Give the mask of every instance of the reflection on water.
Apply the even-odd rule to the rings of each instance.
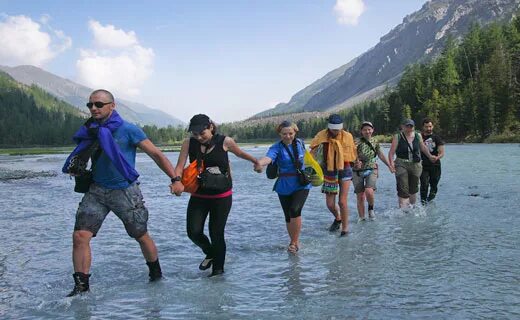
[[[519,318],[520,253],[517,248],[520,238],[520,217],[516,214],[520,191],[516,177],[520,176],[520,148],[516,145],[449,145],[443,164],[443,173],[437,200],[426,208],[419,207],[407,213],[397,209],[394,178],[385,170],[381,170],[376,200],[377,221],[356,223],[355,197],[350,193],[351,233],[346,239],[326,230],[333,220],[318,189],[312,189],[304,209],[301,248],[297,256],[286,253],[288,238],[282,212],[276,195],[271,189],[273,181],[253,172],[250,163],[232,157],[235,187],[234,201],[226,231],[228,246],[225,277],[208,279],[197,267],[204,255],[185,236],[185,215],[188,196],[174,197],[168,194],[168,180],[149,158],[139,153],[137,160],[142,190],[150,213],[150,231],[158,246],[166,279],[154,284],[147,283],[147,270],[137,244],[127,236],[121,223],[114,215],[109,215],[98,236],[92,241],[93,257],[91,293],[81,297],[63,298],[72,287],[71,240],[75,210],[82,196],[72,192],[73,182],[59,172],[66,155],[0,157],[0,173],[26,172],[22,179],[0,179],[0,205],[4,209],[0,217],[0,225],[4,237],[0,244],[0,318],[5,319],[36,318],[93,319],[264,318],[288,319],[301,318],[341,319],[350,317],[372,319],[461,318]],[[264,155],[266,147],[250,149],[255,156]],[[169,157],[174,162],[178,154],[170,152]]]

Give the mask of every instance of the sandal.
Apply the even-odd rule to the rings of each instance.
[[[213,258],[209,258],[207,257],[200,263],[199,268],[199,270],[205,270],[209,269],[212,265]]]
[[[294,254],[298,252],[299,251],[299,247],[295,244],[290,244],[288,247],[287,251]]]

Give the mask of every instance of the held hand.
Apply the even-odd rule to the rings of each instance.
[[[258,173],[261,173],[263,170],[263,166],[259,165],[261,164],[256,163],[254,166],[254,171]]]
[[[172,194],[175,194],[176,196],[180,196],[184,190],[184,186],[181,182],[177,181],[175,183],[171,184],[170,185],[170,189]]]
[[[430,157],[429,158],[432,163],[435,163],[438,159],[438,157],[433,155]]]
[[[357,160],[355,160],[354,164],[354,168],[359,170],[360,168],[361,170],[362,164],[362,160],[361,162],[358,158]]]
[[[391,173],[395,173],[396,172],[395,168],[393,164],[392,163],[389,167],[389,169]]]

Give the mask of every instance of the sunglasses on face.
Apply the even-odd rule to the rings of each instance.
[[[113,103],[111,102],[106,102],[106,103],[99,101],[95,101],[97,102],[89,102],[85,105],[90,109],[94,106],[98,109],[100,109],[104,107],[105,105]]]
[[[406,126],[406,127],[411,128],[415,127],[414,126],[414,125],[409,124],[407,125]]]

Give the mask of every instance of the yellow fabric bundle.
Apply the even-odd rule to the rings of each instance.
[[[344,162],[353,162],[357,157],[353,136],[348,132],[342,129],[337,136],[333,138],[328,135],[328,129],[324,129],[315,136],[311,142],[310,146],[311,150],[323,143],[328,143],[327,160],[327,171],[340,170],[344,169]]]

